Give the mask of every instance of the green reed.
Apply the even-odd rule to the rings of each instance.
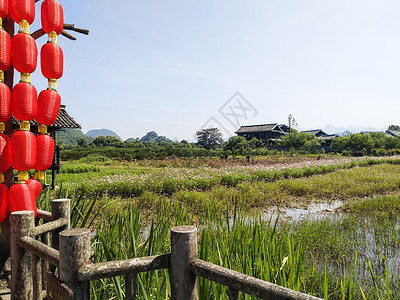
[[[196,225],[199,229],[199,257],[204,260],[293,289],[329,299],[355,299],[363,297],[367,299],[389,298],[389,292],[393,287],[393,282],[389,280],[386,261],[386,273],[377,275],[374,267],[370,266],[370,282],[362,282],[356,275],[359,261],[350,257],[342,261],[339,274],[325,263],[327,258],[338,258],[341,254],[333,255],[334,252],[320,258],[316,256],[318,246],[312,245],[321,227],[311,222],[297,228],[287,223],[282,224],[276,219],[263,220],[260,215],[250,218],[245,214],[245,201],[234,200],[232,209],[222,209],[213,201],[206,202],[204,208],[197,217]],[[112,206],[114,200],[107,202],[94,199],[72,199],[72,213],[71,218],[77,226],[89,226],[97,232],[92,241],[94,252],[93,262],[117,260],[168,253],[170,249],[169,234],[170,228],[178,225],[193,224],[193,217],[185,204],[162,198],[155,202],[152,210],[144,209],[142,202],[126,200],[124,207]],[[169,275],[167,269],[137,274],[137,299],[168,299],[170,295]],[[91,282],[92,299],[124,299],[125,277],[116,277]],[[199,291],[200,299],[227,299],[227,287],[199,278]],[[325,249],[329,248],[327,241],[321,238],[321,247]],[[312,258],[317,258],[322,264],[310,263]],[[253,299],[252,297],[241,294],[241,299]],[[331,242],[336,243],[340,237],[333,237]],[[352,230],[347,221],[343,226]],[[352,267],[346,270],[345,264]],[[332,225],[327,224],[326,230]]]
[[[79,197],[61,187],[55,198],[71,198],[71,224],[75,227],[89,227],[97,232],[92,241],[95,262],[126,259],[170,252],[169,228],[180,225],[194,225],[198,227],[198,252],[201,259],[296,290],[330,299],[396,299],[400,294],[397,288],[399,282],[398,275],[392,272],[390,254],[400,246],[399,234],[393,215],[385,212],[398,209],[398,196],[368,200],[363,204],[344,207],[353,214],[336,220],[326,220],[304,221],[297,224],[283,223],[277,219],[264,220],[260,215],[252,216],[245,210],[255,202],[251,195],[259,190],[266,192],[271,183],[252,185],[243,183],[235,188],[224,186],[216,187],[211,192],[189,191],[177,192],[174,197],[163,197],[146,192],[139,198]],[[367,168],[354,168],[350,170],[338,170],[332,173],[301,179],[286,179],[273,183],[279,187],[295,186],[296,181],[301,187],[294,190],[304,190],[303,194],[326,193],[337,189],[339,182],[343,188],[340,192],[347,195],[363,186],[368,191],[376,191],[372,178],[381,180],[382,185],[390,190],[392,184],[398,184],[395,177],[396,165],[380,165]],[[167,269],[137,274],[137,299],[168,299],[170,295],[169,274]],[[92,299],[124,299],[125,277],[116,277],[91,282]],[[227,291],[225,287],[201,278],[199,282],[199,299],[227,299]],[[373,257],[366,256],[364,250],[371,248],[360,237],[367,235],[362,226],[373,226],[375,247]],[[45,192],[39,200],[39,207],[49,210],[50,192]],[[281,189],[275,193],[290,194],[288,189]],[[370,214],[381,212],[368,219],[362,212]],[[372,187],[366,186],[368,172]],[[254,298],[241,294],[241,300]]]

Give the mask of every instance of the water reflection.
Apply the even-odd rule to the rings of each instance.
[[[309,241],[315,243],[320,243],[321,253],[315,255],[317,259],[314,263],[318,264],[317,268],[322,269],[327,264],[329,270],[339,274],[345,273],[348,279],[351,264],[353,271],[356,254],[357,258],[357,279],[361,282],[372,276],[368,263],[369,261],[374,276],[384,281],[386,262],[389,276],[392,280],[400,277],[400,218],[387,212],[369,213],[359,213],[343,212],[340,208],[344,202],[339,200],[331,203],[314,203],[305,208],[280,208],[276,207],[271,211],[262,214],[262,219],[266,221],[277,217],[290,227],[290,231],[300,236],[305,227],[319,238]]]

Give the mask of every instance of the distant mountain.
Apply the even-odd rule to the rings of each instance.
[[[329,134],[338,134],[340,135],[345,132],[356,133],[358,133],[362,131],[384,131],[388,128],[377,128],[366,126],[354,126],[352,125],[344,127],[337,127],[331,124],[329,124],[324,127],[320,129]]]
[[[94,129],[89,131],[85,134],[85,135],[89,137],[95,138],[99,136],[111,136],[116,137],[121,140],[122,140],[120,136],[114,132],[108,129]]]
[[[150,131],[144,136],[139,140],[142,142],[146,142],[163,143],[167,143],[174,142],[164,136],[158,136],[158,134],[154,131]]]
[[[93,141],[93,138],[84,135],[81,130],[75,129],[66,129],[58,131],[57,130],[56,137],[56,141],[58,145],[64,144],[68,146],[77,146],[78,144],[82,145],[89,144]]]

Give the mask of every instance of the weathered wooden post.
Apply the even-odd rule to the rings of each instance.
[[[128,273],[125,278],[126,284],[125,283],[126,289],[125,287],[126,293],[126,299],[129,300],[135,300],[136,298],[136,273],[130,272],[132,273]]]
[[[53,248],[59,250],[59,235],[62,231],[70,228],[70,200],[68,199],[55,199],[51,201],[52,215],[52,219],[53,221],[61,218],[67,218],[69,221],[67,225],[60,228],[52,232],[52,243],[51,243]],[[50,266],[50,270],[53,274],[55,272],[56,266]]]
[[[42,280],[42,287],[43,290],[47,290],[47,280],[43,280],[44,279],[46,278],[48,270],[49,270],[49,263],[45,260],[43,258],[41,262],[42,264],[41,268],[42,272],[42,276],[41,274]],[[40,236],[40,241],[46,245],[49,245],[49,233],[46,233]],[[46,219],[45,221],[44,219],[44,224],[47,223]]]
[[[179,226],[171,229],[171,300],[198,300],[197,276],[191,271],[190,267],[191,261],[197,257],[197,231],[196,227],[190,226]]]
[[[90,300],[90,282],[78,282],[77,278],[77,274],[80,268],[89,262],[90,256],[90,230],[85,228],[67,229],[60,233],[60,270],[59,268],[60,279],[69,286],[73,292],[73,299],[80,300]]]
[[[13,300],[21,299],[22,300],[29,300],[33,299],[32,263],[31,253],[23,248],[19,246],[18,242],[21,237],[28,236],[33,237],[34,219],[34,211],[18,211],[11,213],[11,294]]]
[[[65,218],[69,220],[68,224],[58,229],[53,231],[52,240],[52,247],[58,250],[59,248],[59,233],[65,230],[70,228],[70,199],[56,199],[51,201],[52,213],[52,220],[56,220],[61,218]]]
[[[229,287],[227,292],[229,300],[239,300],[239,291],[236,290],[231,288],[230,289]]]

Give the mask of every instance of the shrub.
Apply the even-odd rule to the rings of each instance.
[[[363,151],[354,151],[353,154],[355,157],[361,157],[365,155]]]

